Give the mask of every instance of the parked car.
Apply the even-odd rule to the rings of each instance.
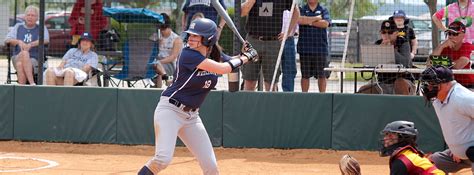
[[[53,56],[57,56],[62,57],[66,52],[68,47],[67,47],[71,42],[72,36],[70,35],[71,27],[68,22],[69,16],[70,18],[70,13],[66,13],[62,12],[60,13],[56,13],[50,14],[45,17],[45,26],[47,27],[50,37],[50,41],[49,48],[47,54]]]
[[[345,43],[345,39],[347,34],[348,21],[346,20],[332,20],[332,24],[330,27],[329,32],[330,30],[329,39],[329,52],[331,57],[342,57],[344,50]]]
[[[432,45],[431,41],[432,41],[431,25],[431,21],[429,20],[419,20],[413,19],[415,20],[411,20],[409,25],[414,29],[416,37],[417,37],[418,45],[417,53],[415,57],[414,61],[419,62],[424,62],[432,51]]]

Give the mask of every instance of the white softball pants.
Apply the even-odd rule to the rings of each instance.
[[[176,144],[177,136],[179,137],[190,151],[197,159],[204,174],[207,175],[215,175],[219,174],[215,154],[212,147],[210,139],[200,118],[198,111],[194,112],[185,112],[172,104],[169,103],[169,97],[161,97],[159,102],[155,110],[154,117],[155,141],[155,154],[153,158],[146,163],[146,166],[155,174],[166,168],[172,160]]]

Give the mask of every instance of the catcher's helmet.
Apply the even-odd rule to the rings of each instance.
[[[207,46],[209,47],[214,45],[217,41],[217,35],[216,37],[217,31],[217,26],[212,20],[205,18],[199,18],[197,19],[192,21],[190,24],[189,28],[185,32],[188,34],[198,35],[203,37],[203,45]]]
[[[381,151],[380,149],[381,156],[387,156],[391,155],[394,150],[400,147],[402,147],[408,145],[416,146],[416,140],[418,133],[417,129],[415,127],[414,123],[409,121],[395,121],[386,125],[384,129],[381,132],[382,136],[386,134],[387,133],[396,133],[398,136],[398,142],[393,144],[386,147],[382,146]],[[382,139],[381,141],[383,145],[384,140]]]
[[[417,129],[415,127],[414,123],[409,121],[395,121],[386,125],[384,129],[383,128],[382,133],[390,132],[392,133],[396,133],[409,137],[416,137],[416,136],[418,133]]]

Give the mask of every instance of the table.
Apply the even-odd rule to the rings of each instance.
[[[359,68],[354,68],[334,67],[330,67],[328,68],[324,68],[325,71],[329,71],[340,72],[341,74],[341,85],[340,83],[341,94],[343,91],[343,72],[354,72],[355,76],[354,77],[354,92],[357,92],[357,73],[362,72],[383,73],[406,73],[406,72],[418,74],[423,72],[426,69],[414,68],[363,68],[365,67]],[[474,70],[472,69],[453,69],[453,74],[474,74]]]

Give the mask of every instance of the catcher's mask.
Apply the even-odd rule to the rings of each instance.
[[[386,125],[384,129],[381,132],[381,137],[382,137],[381,141],[382,147],[380,150],[380,156],[390,156],[397,148],[402,147],[408,145],[416,146],[416,140],[418,132],[413,122],[407,121],[395,121]],[[386,135],[391,133],[396,134],[397,136],[397,140],[393,139],[389,140],[384,138],[385,136]],[[395,142],[390,145],[385,146],[385,141],[393,141]]]
[[[427,101],[430,101],[437,96],[438,93],[440,88],[440,84],[449,82],[454,80],[452,70],[444,66],[437,66],[435,67],[430,67],[426,69],[422,72],[420,76],[420,80],[422,84],[421,89],[423,95]]]

